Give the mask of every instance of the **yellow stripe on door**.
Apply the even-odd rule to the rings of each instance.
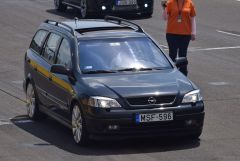
[[[70,84],[61,79],[54,75],[52,75],[52,81],[56,84],[65,89],[71,93],[73,93],[73,90]]]
[[[39,65],[39,64],[32,60],[31,59],[30,64],[33,68],[36,68],[38,72],[39,72],[46,77],[49,78],[51,77],[53,82],[54,83],[61,87],[65,89],[72,94],[73,94],[74,91],[73,90],[70,84],[61,79],[54,75],[43,67]]]

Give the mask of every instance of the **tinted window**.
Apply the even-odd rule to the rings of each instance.
[[[43,46],[45,39],[48,33],[48,32],[44,30],[42,30],[38,31],[35,35],[35,37],[34,37],[30,46],[30,48],[31,48],[35,51],[40,54],[42,46]]]
[[[65,39],[63,39],[63,40],[59,49],[59,50],[56,62],[58,64],[62,64],[69,68],[71,67],[71,50],[69,42]]]
[[[87,40],[79,42],[80,60],[80,67],[82,71],[97,70],[119,70],[129,68],[134,68],[138,69],[143,68],[173,68],[169,62],[166,57],[158,47],[148,38],[137,38],[116,38],[100,40]]]
[[[52,63],[54,58],[54,56],[57,51],[58,45],[61,39],[62,38],[58,35],[52,33],[49,37],[49,38],[45,46],[44,51],[42,56],[49,62]]]

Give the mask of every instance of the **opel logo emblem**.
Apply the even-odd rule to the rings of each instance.
[[[148,103],[151,104],[156,104],[156,99],[154,97],[150,97],[148,100]]]

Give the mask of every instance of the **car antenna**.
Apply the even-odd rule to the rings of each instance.
[[[76,28],[78,27],[77,24],[78,18],[76,17],[74,18],[75,22]]]

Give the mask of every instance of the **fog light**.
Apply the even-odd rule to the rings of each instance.
[[[198,126],[198,124],[197,120],[186,120],[185,122],[186,126]]]
[[[191,126],[192,125],[194,121],[192,120],[186,120],[185,123],[187,126]]]
[[[144,7],[147,8],[148,6],[148,4],[144,4]]]
[[[106,10],[106,6],[102,6],[102,10]]]
[[[116,130],[120,127],[117,125],[109,125],[108,128],[110,130]]]

